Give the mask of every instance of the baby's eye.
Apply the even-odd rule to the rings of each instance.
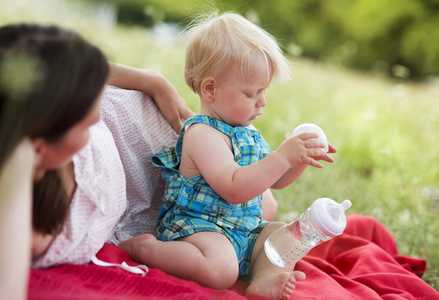
[[[245,93],[245,94],[248,98],[252,98],[256,97],[257,93]]]

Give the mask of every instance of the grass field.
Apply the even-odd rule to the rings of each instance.
[[[286,132],[305,122],[316,123],[324,130],[329,140],[339,151],[333,157],[336,163],[326,164],[323,169],[308,169],[300,179],[288,188],[273,191],[279,203],[278,219],[290,221],[309,206],[316,198],[326,196],[339,201],[350,199],[353,205],[349,212],[375,216],[392,232],[397,241],[401,254],[426,258],[428,262],[428,269],[423,279],[439,291],[439,224],[438,220],[439,208],[439,84],[415,83],[388,80],[377,75],[360,73],[320,64],[302,59],[292,59],[294,76],[290,82],[282,85],[274,84],[267,93],[268,104],[262,116],[256,120],[255,124],[273,149],[277,148]],[[13,2],[0,0],[0,25],[20,21],[33,21],[54,23],[76,30],[102,48],[107,54],[110,60],[136,67],[156,69],[170,80],[195,112],[198,108],[198,100],[185,85],[182,72],[184,55],[182,46],[177,43],[156,43],[152,34],[140,28],[113,27],[98,17],[102,10],[92,6],[73,5],[69,2],[52,0],[42,1],[20,0]]]

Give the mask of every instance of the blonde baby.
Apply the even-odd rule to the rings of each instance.
[[[251,124],[260,115],[267,102],[264,94],[274,78],[283,81],[289,78],[289,66],[277,43],[268,33],[239,15],[233,13],[215,14],[195,24],[188,30],[185,78],[188,85],[200,98],[200,109],[198,114],[186,121],[180,133],[176,147],[158,152],[151,162],[162,169],[162,175],[166,183],[166,190],[155,236],[146,234],[118,244],[136,260],[182,278],[195,281],[202,285],[220,289],[231,287],[240,278],[251,281],[245,294],[255,294],[272,299],[289,299],[298,281],[305,279],[305,274],[292,268],[279,268],[270,263],[263,250],[264,240],[276,229],[284,224],[279,222],[267,222],[262,219],[261,194],[269,188],[280,189],[292,184],[309,165],[318,168],[324,167],[318,160],[333,161],[323,150],[324,144],[312,139],[318,136],[314,133],[303,133],[296,137],[287,134],[278,148],[273,152],[260,134]],[[328,153],[335,153],[335,148],[330,145]]]

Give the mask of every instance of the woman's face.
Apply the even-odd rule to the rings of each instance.
[[[100,115],[99,113],[100,109],[101,98],[103,91],[103,89],[99,94],[88,114],[84,118],[69,129],[60,139],[53,143],[49,143],[44,140],[43,145],[44,150],[41,152],[37,167],[42,170],[55,169],[63,166],[67,164],[71,161],[73,155],[86,145],[89,139],[89,128],[100,120]],[[37,156],[38,154],[38,148],[37,150]]]

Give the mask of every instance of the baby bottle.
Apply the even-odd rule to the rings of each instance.
[[[292,134],[293,137],[298,135],[302,133],[309,132],[317,133],[319,137],[314,139],[317,140],[321,142],[325,145],[324,147],[324,151],[328,153],[329,149],[328,142],[325,134],[321,128],[317,125],[312,123],[303,123],[295,128]]]
[[[296,220],[274,231],[265,241],[264,248],[266,255],[273,264],[279,267],[285,267],[293,265],[314,247],[342,233],[346,227],[346,219],[345,210],[351,207],[351,200],[345,200],[340,204],[329,198],[319,198]]]

